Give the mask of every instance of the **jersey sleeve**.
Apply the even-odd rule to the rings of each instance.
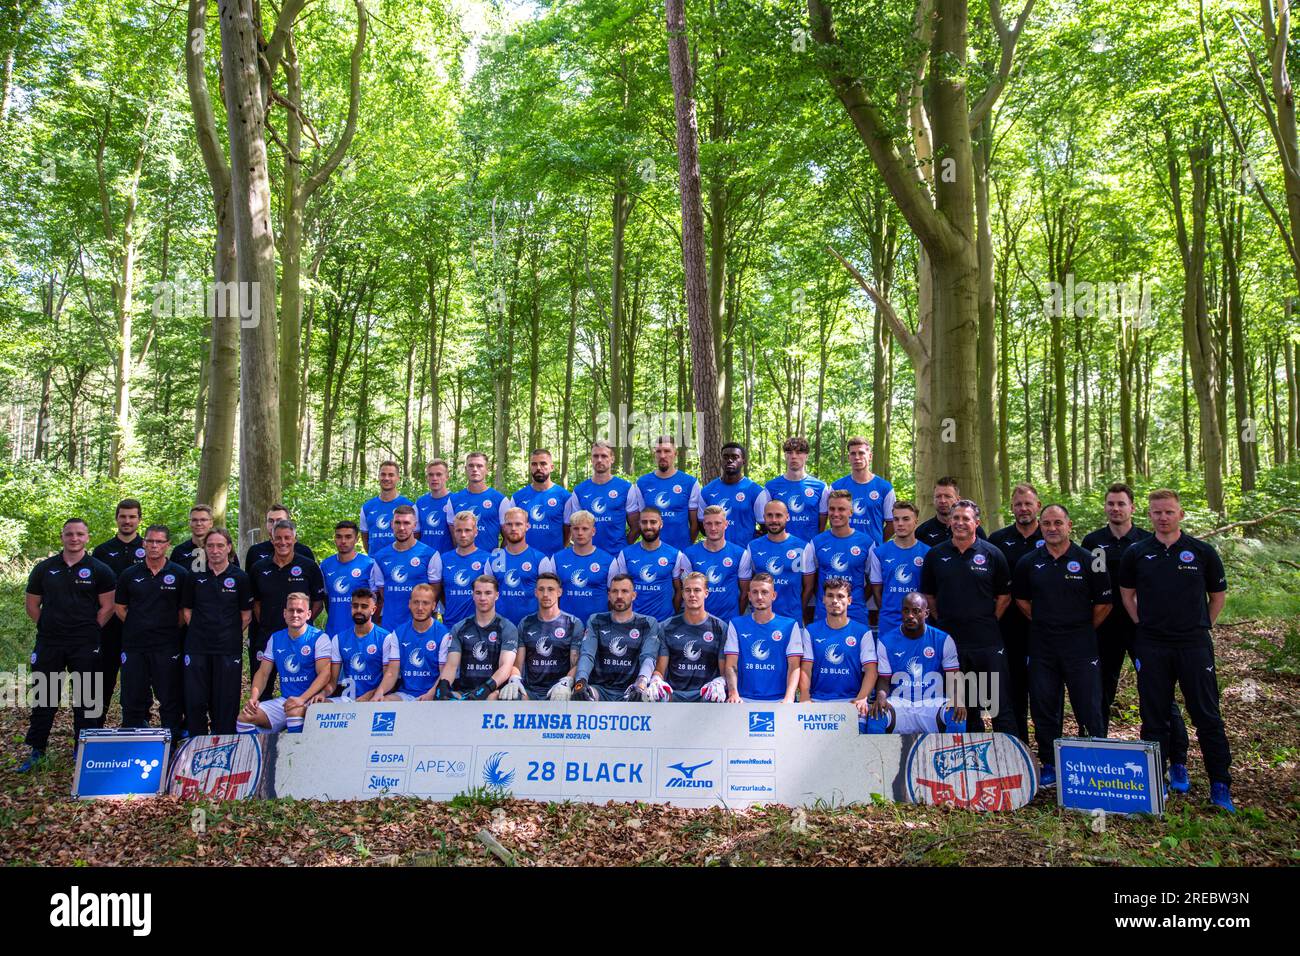
[[[1203,562],[1206,591],[1211,594],[1223,592],[1227,590],[1226,574],[1223,563],[1216,549],[1205,544],[1206,555]]]
[[[625,510],[626,513],[632,513],[641,511],[644,507],[644,499],[638,484],[632,483],[628,489]]]
[[[555,561],[553,556],[547,555],[542,558],[538,564],[538,571],[539,575],[543,573],[557,573]]]
[[[786,653],[786,657],[805,657],[810,660],[812,659],[811,646],[811,640],[807,637],[804,629],[797,621],[791,628],[789,644]]]
[[[993,548],[993,561],[995,569],[994,594],[998,596],[1011,593],[1011,570],[1005,555],[1000,548]]]
[[[608,578],[610,581],[616,575],[628,573],[626,568],[626,564],[623,553],[616,554],[611,561]]]
[[[733,624],[728,622],[726,637],[723,649],[724,655],[739,655],[739,646],[737,633]]]
[[[450,649],[451,637],[450,633],[444,633],[439,640],[438,663],[440,667],[446,663]]]
[[[570,524],[570,520],[573,513],[581,509],[581,504],[575,491],[569,495],[564,504],[563,515],[563,523],[566,525]]]
[[[649,672],[652,671],[660,653],[662,645],[662,626],[660,622],[653,620],[651,627],[642,644],[639,656],[641,664],[641,676],[649,676]],[[645,670],[648,663],[650,670]]]
[[[739,562],[738,575],[738,580],[747,580],[753,577],[753,561],[749,547],[746,547],[743,551]]]
[[[930,551],[924,556],[921,570],[920,589],[921,594],[937,595],[936,583],[937,585],[934,569],[934,562],[931,557],[934,552]]]
[[[401,655],[400,644],[395,633],[390,631],[383,638],[382,653],[384,664],[401,660]]]
[[[955,642],[950,635],[945,635],[942,652],[942,669],[946,671],[956,671],[960,669],[959,658]]]
[[[503,496],[497,510],[499,524],[504,524],[506,512],[514,505],[511,498]]]
[[[238,602],[240,611],[251,611],[253,608],[255,597],[251,582],[251,576],[247,575],[243,575],[237,579]]]
[[[1113,592],[1109,574],[1104,570],[1096,570],[1090,562],[1084,565],[1094,605],[1113,605]]]
[[[334,648],[334,641],[326,634],[322,631],[316,640],[314,650],[314,660],[326,659],[335,660],[336,656]]]
[[[501,577],[506,571],[506,553],[504,548],[497,547],[490,552],[489,567],[494,576]]]
[[[102,594],[115,591],[116,587],[116,576],[109,566],[96,560],[93,571],[97,587],[97,594]],[[1220,564],[1220,575],[1222,572],[1222,565]]]
[[[359,512],[359,519],[358,524],[360,532],[369,532],[366,508],[363,505]]]
[[[892,487],[885,493],[882,505],[882,513],[884,522],[893,522],[893,510],[896,499],[896,495]]]
[[[329,654],[332,664],[342,665],[342,659],[339,639],[337,635],[330,637],[330,650]]]
[[[579,658],[574,679],[585,680],[589,678],[594,662],[598,644],[598,638],[595,629],[589,620],[581,644]]]
[[[449,654],[453,652],[458,653],[462,652],[463,646],[461,635],[467,621],[471,621],[475,619],[471,617],[458,623],[450,632],[446,640],[447,652]]]
[[[873,653],[878,669],[878,675],[887,677],[892,675],[892,665],[887,651],[875,637],[878,631],[872,635],[873,639]]]
[[[688,501],[688,510],[702,516],[704,505],[700,480],[696,480],[692,487]]]
[[[1121,588],[1136,589],[1137,585],[1137,556],[1133,547],[1129,547],[1124,553],[1120,561],[1119,582]]]
[[[805,545],[801,559],[801,569],[803,573],[808,574],[815,573],[818,569],[818,562],[814,545],[811,542]]]
[[[120,578],[116,584],[114,602],[119,605],[129,606],[128,578],[125,572]]]
[[[690,560],[684,552],[679,550],[672,575],[674,579],[679,579],[690,573],[693,569]]]
[[[873,545],[868,552],[867,561],[867,579],[869,584],[883,584],[883,579],[881,567],[876,547]]]
[[[43,594],[43,581],[42,568],[44,561],[37,564],[29,575],[27,584],[26,593],[39,596]]]
[[[1018,562],[1012,574],[1012,583],[1011,594],[1016,600],[1032,601],[1032,594],[1030,578],[1030,567],[1027,561],[1035,555],[1029,554],[1022,560]]]
[[[430,557],[427,564],[427,579],[430,584],[438,584],[442,582],[443,569],[441,556],[440,552],[435,551]]]
[[[762,525],[764,522],[764,514],[767,503],[771,500],[769,492],[764,488],[759,491],[755,498],[753,506],[753,514],[756,525]]]
[[[313,563],[307,565],[308,570],[309,584],[312,588],[311,597],[313,601],[319,601],[323,604],[328,603],[328,597],[323,574],[319,566]]]
[[[519,632],[515,625],[509,621],[502,619],[501,636],[500,634],[501,645],[500,649],[502,652],[507,651],[517,651],[520,643],[519,636]]]
[[[864,667],[868,664],[877,662],[877,654],[874,640],[869,629],[864,629],[863,633],[858,638],[860,646],[859,655],[859,663]]]
[[[369,582],[372,590],[382,590],[384,586],[384,577],[382,565],[376,561],[371,566],[369,574]]]
[[[828,506],[829,496],[832,490],[831,485],[825,485],[822,490],[819,501],[818,513],[821,515],[828,515]]]
[[[446,520],[449,525],[454,522],[455,512],[450,496],[448,496],[448,499],[443,507],[444,513]]]
[[[195,579],[193,575],[187,575],[182,584],[181,595],[181,607],[188,609],[193,609],[194,605],[195,583]]]

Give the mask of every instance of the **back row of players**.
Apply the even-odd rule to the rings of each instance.
[[[890,482],[871,473],[871,448],[864,438],[849,439],[850,473],[829,486],[805,473],[808,442],[796,437],[785,442],[786,472],[762,486],[748,478],[744,446],[722,446],[722,476],[705,486],[676,468],[675,443],[663,437],[655,445],[656,470],[633,483],[612,474],[613,448],[600,442],[591,449],[592,476],[569,492],[551,481],[552,455],[541,449],[529,455],[530,483],[509,497],[486,485],[487,457],[477,452],[466,458],[466,489],[447,492],[448,465],[436,460],[425,468],[429,492],[414,502],[397,494],[399,467],[386,461],[379,470],[380,494],[363,504],[359,521],[340,521],[335,530],[336,554],[317,564],[281,505],[267,512],[269,540],[248,549],[243,576],[223,531],[212,538],[211,510],[199,504],[190,513],[191,540],[173,549],[169,570],[136,533],[141,516],[118,513],[119,535],[95,550],[118,574],[117,619],[128,619],[135,584],[149,600],[170,574],[179,589],[191,638],[185,640],[185,710],[190,733],[227,732],[239,693],[240,616],[247,613],[248,653],[258,695],[317,649],[304,645],[284,660],[270,638],[327,613],[321,646],[334,663],[333,689],[342,663],[367,659],[375,693],[387,651],[367,637],[371,628],[424,635],[438,610],[451,634],[479,630],[472,657],[462,660],[457,636],[448,683],[457,690],[512,697],[528,686],[527,669],[503,664],[500,653],[526,622],[554,622],[544,596],[554,583],[554,609],[587,637],[591,616],[616,613],[624,589],[628,615],[658,625],[694,617],[687,655],[658,669],[649,657],[623,692],[654,698],[672,684],[678,699],[728,699],[745,674],[768,673],[773,681],[751,699],[854,699],[861,689],[864,715],[876,676],[875,641],[908,630],[908,599],[926,597],[918,636],[936,630],[928,654],[907,653],[898,663],[908,670],[998,674],[993,728],[1027,738],[1031,708],[1044,765],[1061,728],[1065,686],[1082,729],[1103,737],[1125,653],[1134,656],[1136,608],[1127,608],[1119,575],[1124,552],[1152,535],[1132,525],[1132,490],[1112,485],[1106,497],[1108,525],[1073,546],[1068,512],[1057,504],[1045,513],[1031,484],[1017,485],[1013,497],[1014,524],[987,537],[953,479],[940,478],[933,489],[934,517],[921,524],[915,504],[896,500]],[[1143,626],[1166,642],[1204,644],[1226,588],[1217,553],[1177,530],[1180,508],[1162,552],[1178,554],[1177,569],[1201,572],[1200,599],[1161,612],[1149,601]],[[1160,686],[1143,697],[1144,736],[1162,740],[1176,790],[1186,777],[1187,734],[1172,693],[1186,668],[1172,657],[1160,665]],[[1228,756],[1217,708],[1217,688],[1183,686],[1213,782],[1226,784]],[[428,685],[401,670],[398,694],[435,695],[446,666],[448,642],[430,637],[407,658],[421,658]],[[713,643],[759,642],[728,682]],[[684,679],[701,650],[716,661],[709,680],[697,686]],[[572,663],[558,655],[566,681],[584,680],[575,644]],[[542,646],[571,644],[574,628],[558,625]],[[119,575],[148,552],[151,575]],[[757,638],[774,616],[796,627]],[[783,639],[789,667],[764,662]],[[626,627],[595,635],[602,650],[612,634],[617,647]],[[690,579],[703,591],[703,608],[692,608]],[[123,700],[150,702],[149,691],[128,694],[124,675]],[[817,679],[836,685],[836,698],[817,693]],[[255,696],[243,715],[263,725]],[[106,627],[104,661],[118,659]],[[490,609],[482,604],[486,581],[493,581]],[[1031,654],[1031,630],[1046,635]],[[345,653],[356,639],[369,654]],[[957,661],[950,669],[946,633]],[[769,602],[761,610],[754,584]],[[629,632],[648,639],[642,623]],[[926,729],[943,714],[921,718]]]

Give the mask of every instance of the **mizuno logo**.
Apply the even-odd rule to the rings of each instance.
[[[713,762],[711,760],[692,765],[687,765],[680,763],[669,765],[669,769],[676,770],[688,779],[693,778],[695,772],[701,768],[707,766]]]

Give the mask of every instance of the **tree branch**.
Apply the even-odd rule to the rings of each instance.
[[[998,73],[976,105],[970,112],[968,123],[969,129],[973,132],[978,128],[1003,91],[1013,63],[1015,48],[1025,23],[1033,8],[1035,0],[1027,0],[1013,27],[1008,28],[1002,16],[999,0],[989,0],[989,9],[999,40],[1001,55]]]

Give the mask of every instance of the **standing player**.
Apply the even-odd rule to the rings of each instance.
[[[948,515],[952,538],[935,546],[924,556],[920,588],[939,627],[952,636],[958,649],[961,671],[975,674],[980,687],[987,688],[989,699],[970,703],[969,722],[972,732],[984,731],[981,709],[989,709],[994,731],[1015,734],[1018,730],[1009,700],[1007,667],[998,620],[1010,602],[1011,574],[1001,549],[975,536],[979,507],[967,498],[954,503]]]
[[[612,474],[614,455],[612,445],[602,440],[594,443],[591,452],[592,476],[576,486],[565,507],[565,526],[569,528],[573,514],[581,509],[593,514],[596,528],[594,543],[597,548],[613,556],[618,554],[628,542],[627,502],[631,484],[625,479]]]
[[[1184,514],[1177,491],[1161,489],[1149,493],[1149,513],[1154,535],[1131,545],[1122,558],[1120,581],[1125,607],[1137,626],[1134,646],[1143,739],[1159,741],[1163,760],[1170,746],[1170,719],[1176,683],[1181,689],[1188,713],[1195,727],[1211,788],[1211,802],[1228,812],[1236,812],[1230,795],[1231,755],[1219,709],[1219,696],[1211,629],[1226,601],[1226,577],[1220,556],[1212,546],[1181,531]]]
[[[561,579],[553,572],[545,571],[538,575],[536,585],[537,611],[524,617],[518,628],[518,646],[514,664],[515,672],[499,693],[499,700],[529,699],[535,700],[568,698],[571,692],[585,626],[582,620],[562,610],[559,605],[562,591]]]
[[[467,483],[464,489],[452,493],[444,511],[447,520],[452,521],[459,514],[467,511],[473,514],[477,520],[476,547],[489,552],[498,547],[500,542],[500,524],[505,508],[505,497],[501,492],[487,485],[488,458],[483,452],[471,452],[465,459]]]
[[[242,681],[242,648],[244,631],[252,632],[254,596],[249,577],[229,560],[234,552],[234,541],[224,528],[213,528],[204,535],[204,568],[187,575],[182,598],[185,624],[184,685],[185,713],[189,736],[234,733],[239,710]]]
[[[1115,483],[1108,487],[1104,502],[1107,524],[1083,538],[1082,546],[1102,561],[1110,576],[1114,610],[1102,621],[1097,630],[1102,678],[1102,721],[1101,736],[1108,736],[1109,719],[1126,653],[1132,660],[1135,623],[1124,606],[1119,576],[1123,555],[1131,545],[1151,536],[1150,532],[1133,524],[1134,500],[1132,489],[1125,483]],[[1186,767],[1189,741],[1181,710],[1175,699],[1170,717],[1169,787],[1176,792],[1186,793],[1191,783]]]
[[[397,638],[393,633],[373,622],[373,616],[376,606],[375,595],[368,587],[361,587],[352,592],[350,599],[351,618],[348,626],[332,635],[331,680],[339,699],[363,702],[382,696],[395,688],[400,677],[401,651]]]
[[[826,487],[825,483],[806,474],[805,468],[810,446],[804,437],[793,437],[786,440],[783,449],[786,465],[785,473],[768,481],[765,486],[770,501],[780,501],[785,505],[788,513],[788,525],[791,533],[806,542],[825,529],[826,521],[821,515],[821,499]]]
[[[506,509],[502,523],[504,546],[495,550],[491,556],[491,572],[497,579],[500,586],[499,612],[515,627],[527,615],[537,610],[535,586],[547,555],[525,541],[529,526],[527,513],[521,506]]]
[[[371,579],[371,569],[375,563],[371,555],[356,551],[356,546],[360,531],[358,524],[349,520],[336,523],[334,537],[337,553],[325,559],[320,566],[327,594],[327,616],[324,630],[330,635],[334,636],[352,627],[353,607],[351,597],[356,590],[362,588],[369,590]]]
[[[307,622],[313,602],[306,593],[294,592],[287,596],[283,612],[285,627],[274,632],[259,657],[260,664],[252,679],[249,700],[240,713],[237,728],[238,733],[258,733],[301,732],[307,707],[330,686],[333,643],[325,632]],[[278,672],[282,696],[262,700],[270,681]]]
[[[1017,725],[1017,736],[1028,745],[1029,687],[1028,661],[1029,651],[1029,623],[1014,600],[1001,617],[999,622],[1006,654],[1010,682],[1009,691]],[[1013,489],[1011,506],[1014,517],[1013,524],[993,532],[990,539],[1003,553],[1013,574],[1019,563],[1024,557],[1044,547],[1044,537],[1039,525],[1041,503],[1034,485],[1023,481]]]
[[[916,540],[915,533],[919,516],[915,505],[909,501],[896,501],[894,505],[893,537],[873,549],[869,558],[868,577],[878,609],[878,628],[881,633],[902,626],[901,609],[903,596],[919,588],[921,570],[925,554],[929,551],[929,546]]]
[[[153,699],[158,699],[161,725],[170,729],[174,746],[181,738],[184,699],[181,654],[182,599],[187,571],[166,558],[171,536],[166,525],[150,525],[143,538],[146,555],[144,562],[124,570],[117,580],[115,613],[122,625],[121,678],[122,727],[148,727]]]
[[[394,536],[391,525],[394,508],[403,505],[414,507],[414,502],[398,493],[399,467],[395,461],[389,460],[380,465],[378,477],[381,492],[363,504],[360,513],[359,527],[366,553],[372,555],[391,544]]]
[[[800,682],[804,635],[802,627],[795,618],[773,615],[772,606],[776,593],[772,576],[763,571],[753,575],[748,584],[750,612],[733,619],[728,625],[724,649],[725,655],[723,673],[727,689],[727,702],[770,701],[793,702]]]
[[[631,528],[639,530],[639,512],[649,504],[659,509],[663,524],[661,540],[680,551],[692,544],[698,535],[698,511],[703,507],[698,480],[676,468],[677,447],[672,436],[664,435],[657,439],[654,449],[656,471],[641,476],[629,490],[627,507],[628,523]]]
[[[864,625],[868,625],[867,590],[868,565],[872,544],[870,536],[853,528],[851,522],[853,503],[852,494],[846,489],[835,489],[826,497],[829,528],[819,534],[805,547],[802,570],[809,575],[816,571],[819,594],[825,595],[825,583],[833,577],[848,581],[853,591],[847,609],[849,616]],[[826,606],[819,599],[815,609],[815,620],[823,620],[826,615]]]
[[[391,517],[395,541],[374,556],[369,578],[370,588],[378,594],[377,616],[386,629],[394,631],[410,617],[409,596],[417,584],[428,584],[435,589],[435,601],[445,575],[443,555],[415,537],[416,515],[413,506],[398,506]]]
[[[518,644],[518,632],[514,625],[497,612],[498,580],[490,574],[484,574],[475,580],[473,587],[474,614],[455,625],[451,630],[440,674],[440,683],[447,682],[462,698],[477,701],[498,698],[497,689],[506,684],[513,671]]]
[[[952,532],[949,522],[950,511],[960,498],[960,491],[955,478],[945,476],[936,479],[933,491],[933,504],[936,514],[916,528],[916,539],[931,548],[938,544],[951,538]],[[976,536],[982,539],[988,538],[983,529],[977,525]]]
[[[746,607],[750,581],[759,571],[772,577],[775,590],[774,612],[783,617],[790,617],[801,622],[806,620],[804,610],[812,596],[817,575],[804,569],[803,563],[808,542],[787,532],[788,515],[785,504],[777,499],[767,502],[764,515],[767,534],[754,539],[746,548],[739,571],[740,605],[742,613]]]
[[[401,657],[400,670],[400,689],[391,692],[377,687],[372,702],[450,699],[450,685],[439,681],[439,671],[445,655],[445,645],[448,634],[447,628],[434,617],[436,598],[434,587],[426,583],[415,584],[410,592],[407,618],[393,633],[398,642]]]
[[[506,503],[507,508],[516,507],[524,509],[528,515],[527,544],[548,556],[553,555],[565,547],[564,511],[571,493],[551,480],[554,466],[551,453],[545,448],[533,450],[529,458],[529,470],[531,483],[520,488]]]
[[[29,576],[26,591],[26,613],[36,625],[36,646],[30,658],[31,673],[45,688],[44,698],[32,707],[26,741],[32,752],[17,771],[27,773],[43,759],[63,684],[63,671],[76,675],[74,687],[74,746],[80,730],[101,727],[108,702],[102,692],[102,673],[98,663],[101,629],[113,611],[115,582],[112,570],[87,552],[89,533],[85,520],[71,517],[64,523],[61,533],[62,551],[36,564]]]
[[[141,517],[140,501],[128,498],[119,502],[115,510],[116,535],[93,549],[92,556],[106,565],[114,572],[115,581],[128,568],[145,560],[145,549],[143,540],[138,533]],[[100,667],[104,676],[104,705],[111,701],[117,681],[122,650],[122,622],[115,613],[103,627],[101,637]]]
[[[848,701],[867,698],[877,682],[876,648],[868,623],[850,617],[853,597],[850,583],[842,578],[828,577],[822,581],[820,606],[825,608],[824,616],[806,627],[804,635],[800,699],[816,701]]]
[[[473,582],[480,575],[491,572],[492,555],[477,546],[477,520],[472,512],[463,511],[453,517],[452,530],[455,547],[442,555],[442,595],[444,607],[442,621],[449,629],[474,613],[473,594]]]
[[[559,605],[562,610],[575,616],[584,624],[591,615],[608,609],[608,581],[612,571],[613,556],[595,547],[593,541],[596,526],[594,517],[590,512],[579,510],[569,516],[568,523],[570,546],[542,562],[542,569],[556,574],[563,585]]]
[[[821,513],[826,515],[830,491],[845,490],[850,492],[852,504],[851,524],[854,530],[866,534],[875,547],[892,536],[893,510],[895,495],[892,484],[886,479],[871,472],[872,448],[866,438],[856,436],[848,439],[847,448],[851,472],[837,480],[824,492],[821,504]]]
[[[425,472],[426,481],[429,491],[417,499],[418,537],[422,542],[440,552],[445,552],[453,547],[446,510],[451,498],[447,488],[449,468],[445,460],[437,459],[426,465]]]
[[[252,567],[259,561],[271,557],[274,551],[273,534],[275,524],[281,520],[292,521],[291,511],[281,503],[272,505],[267,511],[265,522],[267,536],[266,540],[251,545],[246,553],[244,565],[251,572]],[[295,535],[293,550],[295,554],[314,563],[316,559],[312,549],[298,540]],[[232,562],[239,566],[238,560]]]
[[[250,669],[255,673],[266,658],[262,654],[270,638],[285,621],[284,612],[288,596],[293,593],[306,593],[311,601],[308,624],[319,615],[326,598],[323,575],[316,563],[295,553],[296,526],[291,519],[282,519],[275,522],[272,533],[273,554],[248,569],[254,597],[254,624],[249,633],[249,649]]]
[[[1091,554],[1070,540],[1072,525],[1064,505],[1050,505],[1042,511],[1041,525],[1045,546],[1021,557],[1013,572],[1013,596],[1029,625],[1029,665],[1030,699],[1041,766],[1040,785],[1046,787],[1056,784],[1054,741],[1061,736],[1063,720],[1063,692],[1067,688],[1081,736],[1100,736],[1102,726],[1100,673],[1095,628],[1112,609],[1109,578],[1104,570],[1094,570]]]
[[[901,601],[901,626],[878,634],[876,644],[878,680],[874,702],[864,696],[854,702],[861,716],[888,717],[887,732],[902,734],[945,732],[965,733],[967,715],[957,649],[952,637],[942,630],[927,624],[929,605],[921,593],[909,592]]]
[[[740,612],[740,599],[739,574],[745,548],[726,539],[727,517],[722,505],[707,505],[700,516],[706,538],[686,549],[684,553],[692,569],[705,574],[708,584],[708,597],[704,608],[708,613],[719,618],[725,623]]]
[[[638,611],[662,622],[681,610],[681,577],[692,569],[689,562],[679,550],[663,542],[660,537],[662,522],[657,506],[645,506],[639,514],[641,540],[628,546],[615,557],[611,565],[611,576],[629,574],[637,581],[637,595],[641,602]]]
[[[706,601],[711,594],[707,577],[699,571],[691,571],[682,580],[683,612],[664,621],[656,666],[648,688],[652,700],[725,702],[726,686],[720,667],[727,622],[708,612]],[[719,520],[726,520],[718,510]]]
[[[721,447],[721,475],[706,485],[701,492],[701,507],[698,516],[702,524],[705,508],[714,504],[722,507],[727,519],[726,539],[744,548],[760,533],[759,528],[764,522],[764,510],[768,500],[767,492],[756,482],[747,476],[747,453],[743,445],[729,441]]]
[[[609,583],[609,610],[593,615],[588,622],[581,646],[571,695],[572,699],[591,701],[648,700],[648,682],[659,654],[661,627],[655,619],[633,610],[636,593],[632,577],[626,574],[616,574]],[[552,699],[564,699],[563,693],[554,695]]]

